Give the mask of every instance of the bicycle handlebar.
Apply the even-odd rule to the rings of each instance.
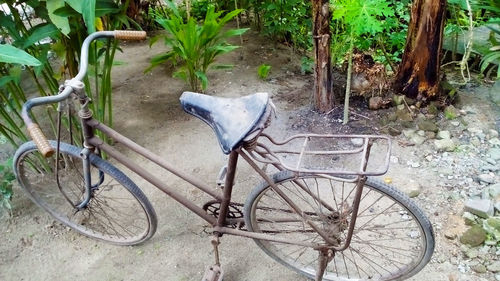
[[[74,89],[68,83],[62,92],[54,96],[39,97],[28,100],[22,107],[22,117],[27,127],[28,132],[38,149],[44,157],[49,157],[53,155],[55,151],[50,145],[46,137],[43,133],[38,124],[33,121],[30,116],[31,110],[33,107],[45,104],[54,103],[64,100],[70,96]],[[94,40],[100,38],[112,38],[124,40],[144,40],[146,37],[146,32],[140,31],[114,30],[116,31],[101,31],[90,34],[84,41],[82,45],[80,61],[80,66],[78,74],[71,80],[78,80],[74,82],[81,82],[87,73],[88,65],[88,55],[90,43]]]

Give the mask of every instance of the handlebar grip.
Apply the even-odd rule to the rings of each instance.
[[[146,33],[145,31],[141,31],[121,30],[115,30],[114,36],[116,39],[127,40],[142,40],[146,39]]]
[[[50,144],[38,125],[34,123],[32,123],[27,126],[27,129],[32,139],[36,145],[38,149],[43,156],[47,158],[52,156],[55,152],[53,147]]]

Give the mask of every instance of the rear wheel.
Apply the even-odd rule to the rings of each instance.
[[[140,243],[151,237],[156,230],[157,220],[153,207],[139,188],[124,174],[108,162],[94,154],[90,155],[91,166],[92,190],[90,201],[84,208],[79,209],[75,207],[84,200],[85,186],[82,169],[83,163],[80,154],[81,149],[65,143],[60,144],[58,167],[58,184],[55,173],[56,165],[56,159],[55,155],[50,158],[43,158],[32,141],[22,145],[15,154],[14,165],[17,178],[21,186],[33,201],[62,223],[87,236],[120,245],[132,245]],[[49,141],[52,146],[56,146],[56,141]]]
[[[420,209],[402,193],[394,188],[369,178],[363,189],[359,211],[350,247],[343,251],[335,253],[333,260],[327,265],[323,280],[396,280],[408,278],[422,269],[430,260],[434,247],[434,239],[431,224]],[[295,177],[290,172],[281,172],[272,176],[275,183],[301,210],[304,215],[318,227],[342,244],[345,240],[352,211],[352,204],[355,191],[355,184],[314,175],[306,175]],[[265,181],[253,190],[246,202],[244,212],[246,225],[250,231],[265,233],[291,241],[315,243],[325,245],[323,239],[298,215],[289,206]],[[275,260],[310,278],[314,278],[317,269],[319,253],[312,248],[293,244],[286,244],[255,239],[256,244]]]

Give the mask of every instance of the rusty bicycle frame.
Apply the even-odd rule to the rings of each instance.
[[[246,141],[230,152],[224,186],[222,193],[214,191],[213,187],[178,169],[157,155],[105,125],[92,118],[92,113],[88,106],[90,101],[85,93],[82,81],[87,69],[88,46],[92,40],[102,37],[112,37],[119,38],[119,33],[110,31],[95,33],[87,38],[82,47],[81,63],[78,75],[67,83],[57,96],[38,98],[28,101],[23,109],[23,117],[28,127],[33,129],[30,133],[43,155],[48,155],[54,152],[44,152],[43,134],[29,116],[30,108],[37,105],[63,101],[74,95],[79,100],[81,107],[79,113],[83,134],[83,145],[82,154],[86,187],[86,194],[84,199],[76,208],[84,207],[89,201],[91,196],[90,162],[88,154],[102,151],[143,178],[206,221],[213,227],[214,234],[219,237],[226,234],[276,242],[310,247],[321,252],[330,251],[343,251],[349,247],[354,230],[364,184],[368,176],[381,175],[387,171],[389,165],[390,139],[384,136],[370,135],[329,135],[301,134],[293,136],[281,142],[277,142],[271,137],[261,131],[252,140]],[[241,228],[244,223],[243,219],[231,219],[227,217],[231,203],[231,198],[234,180],[239,157],[243,158],[271,187],[291,208],[301,219],[323,238],[324,244],[289,240],[276,237],[270,234],[253,232]],[[267,174],[265,170],[259,167],[257,163],[269,164],[280,170],[288,170],[294,172],[296,176],[303,174],[313,174],[334,179],[356,183],[356,191],[353,201],[348,232],[342,246],[301,210],[299,206],[282,191]],[[206,210],[196,204],[169,186],[142,167],[134,163],[123,154],[96,136],[95,131],[100,132],[206,193],[220,203],[220,214],[216,217],[209,215]],[[304,155],[331,155],[360,154],[362,159],[357,171],[329,171],[304,168],[302,162]],[[307,145],[310,140],[317,138],[332,139],[336,140],[357,138],[362,140],[362,146],[356,149],[338,150],[306,150]],[[372,145],[375,140],[387,141],[388,149],[385,159],[384,164],[380,166],[380,170],[368,172],[367,167]],[[303,144],[298,150],[290,149],[271,149],[264,141],[274,145],[283,145],[296,140],[303,140]],[[327,209],[333,212],[334,208],[297,180],[295,183]],[[284,153],[298,155],[298,160],[295,166],[287,165],[280,156]],[[236,224],[240,226],[236,228],[230,227]],[[125,35],[120,35],[125,39]]]

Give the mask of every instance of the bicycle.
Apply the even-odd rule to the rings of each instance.
[[[394,188],[371,177],[387,173],[391,143],[389,137],[372,135],[338,135],[298,134],[278,142],[265,132],[272,119],[275,108],[265,92],[233,99],[213,97],[190,92],[183,93],[180,100],[185,111],[203,120],[214,130],[223,153],[229,155],[228,163],[219,173],[216,189],[177,169],[163,159],[93,118],[82,81],[88,68],[88,49],[91,42],[98,38],[140,40],[145,38],[145,32],[127,31],[100,31],[88,36],[82,46],[80,70],[76,77],[66,82],[57,95],[30,99],[23,107],[22,115],[33,141],[23,144],[16,152],[14,159],[14,170],[19,183],[31,199],[60,222],[89,237],[120,245],[134,245],[144,242],[154,234],[157,224],[155,211],[146,196],[130,178],[102,157],[103,153],[148,181],[210,224],[212,228],[215,263],[206,270],[203,280],[211,281],[222,280],[223,272],[220,266],[218,246],[224,234],[252,238],[263,251],[273,259],[299,273],[316,280],[400,280],[415,275],[429,262],[434,249],[434,237],[431,224],[424,214],[406,195]],[[78,101],[80,108],[78,114],[82,132],[82,147],[62,142],[59,125],[55,140],[48,141],[40,128],[30,117],[31,108],[44,104],[58,103],[62,111],[70,98]],[[115,148],[96,136],[98,131],[206,193],[214,199],[199,207],[140,166],[136,165]],[[232,202],[231,197],[238,160],[240,156],[263,179],[262,183],[253,189],[244,203]],[[374,146],[385,151],[382,163],[372,163],[369,159]],[[279,171],[272,176],[267,173],[268,165]],[[355,162],[342,162],[342,158],[357,157]]]

